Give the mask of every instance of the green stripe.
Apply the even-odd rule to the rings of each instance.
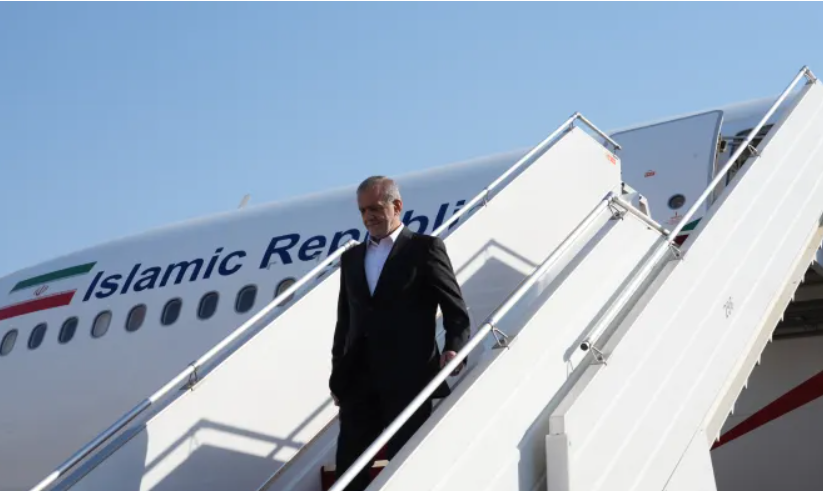
[[[34,277],[22,281],[16,284],[11,292],[54,281],[85,274],[91,271],[96,264],[96,262],[92,262],[63,269]]]
[[[685,226],[683,227],[681,231],[689,231],[694,230],[700,220],[700,218],[691,222]]]

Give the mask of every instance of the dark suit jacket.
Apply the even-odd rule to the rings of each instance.
[[[373,297],[369,290],[364,267],[367,243],[361,243],[345,253],[341,259],[341,281],[338,305],[338,316],[332,348],[332,374],[330,378],[330,390],[343,402],[355,385],[368,384],[378,391],[417,395],[440,370],[440,352],[435,339],[437,305],[441,307],[446,334],[444,349],[457,352],[467,343],[470,333],[469,315],[443,241],[439,237],[417,234],[405,227],[398,236],[382,270]],[[448,385],[444,382],[433,397],[442,398],[449,394]]]

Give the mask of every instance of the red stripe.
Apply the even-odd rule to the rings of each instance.
[[[40,298],[0,308],[0,320],[8,319],[19,316],[35,312],[63,306],[70,304],[76,291],[76,290],[54,294]]]
[[[715,449],[780,417],[818,398],[823,395],[823,370],[796,387],[792,389],[757,412],[721,436],[711,449]]]

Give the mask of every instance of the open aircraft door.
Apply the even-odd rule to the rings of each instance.
[[[628,183],[646,198],[653,218],[663,226],[670,229],[677,225],[691,205],[695,203],[713,177],[717,155],[723,112],[717,110],[610,134],[621,143],[622,149],[617,152],[622,162],[623,181]],[[705,212],[705,207],[696,214],[694,225],[687,225],[678,239],[685,238]]]

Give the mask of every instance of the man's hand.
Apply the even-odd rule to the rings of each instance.
[[[445,351],[441,356],[440,365],[441,369],[445,367],[448,363],[450,361],[456,357],[457,353],[454,351]],[[453,376],[457,376],[461,371],[464,365],[462,362],[454,370],[451,374]]]

